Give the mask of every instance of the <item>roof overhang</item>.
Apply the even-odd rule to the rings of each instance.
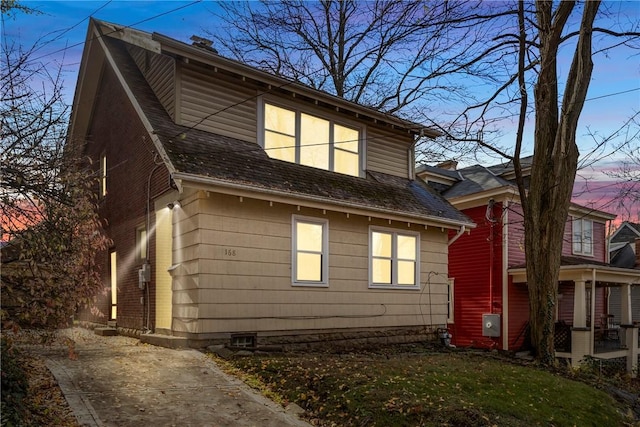
[[[512,201],[519,203],[520,197],[517,188],[510,186],[503,186],[479,192],[458,197],[448,198],[447,199],[453,206],[460,210],[486,205],[488,200],[492,199],[497,202]]]
[[[223,57],[213,52],[206,51],[199,47],[187,44],[158,33],[151,34],[153,40],[160,43],[163,52],[208,65],[216,69],[225,71],[263,84],[272,89],[282,89],[290,92],[295,96],[306,97],[316,102],[320,102],[331,106],[338,110],[351,112],[360,119],[368,119],[376,123],[407,131],[417,137],[435,138],[441,136],[441,132],[421,124],[400,118],[347,100],[343,98],[326,93],[287,79],[273,75],[237,61]]]
[[[272,202],[318,209],[329,210],[367,217],[374,217],[392,221],[396,221],[446,229],[474,228],[476,223],[459,221],[432,216],[414,215],[409,212],[399,212],[389,209],[364,205],[306,194],[294,194],[266,188],[244,184],[235,183],[199,175],[195,175],[176,172],[171,176],[181,190],[188,187],[196,189],[241,197],[252,198]]]
[[[594,280],[598,282],[606,283],[611,286],[626,284],[636,285],[640,285],[640,270],[588,264],[583,264],[579,265],[573,265],[561,266],[558,281],[581,281],[590,282]],[[508,274],[511,276],[514,283],[527,283],[526,268],[513,268],[508,270]]]

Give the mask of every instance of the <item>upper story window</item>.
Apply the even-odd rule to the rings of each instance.
[[[415,233],[394,231],[386,229],[372,228],[370,230],[370,287],[419,288],[419,234]]]
[[[296,110],[265,103],[264,108],[264,147],[268,155],[273,158],[354,176],[360,176],[360,130],[337,123],[335,121],[315,116]]]
[[[590,220],[578,218],[573,218],[572,223],[572,250],[573,254],[586,255],[593,255],[593,222]]]
[[[99,171],[99,193],[100,197],[106,196],[107,192],[107,159],[106,154],[102,154],[100,158]]]
[[[324,286],[328,285],[328,222],[325,220],[293,216],[292,244],[292,267],[293,283],[297,285]]]

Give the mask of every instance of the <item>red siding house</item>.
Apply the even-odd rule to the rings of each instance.
[[[449,248],[449,268],[453,315],[449,324],[453,344],[460,346],[495,348],[512,351],[527,350],[529,310],[524,243],[523,214],[511,164],[486,167],[479,165],[458,169],[451,161],[438,167],[424,166],[417,167],[417,174],[437,190],[478,225],[474,230],[459,237]],[[632,323],[631,288],[640,285],[640,270],[616,267],[609,264],[606,233],[607,225],[615,216],[605,212],[573,204],[566,222],[556,313],[556,355],[576,365],[587,355],[608,359],[624,359],[629,369],[637,364],[637,329]],[[617,318],[608,311],[613,288],[617,306],[622,307]],[[523,165],[530,165],[531,158],[522,159]]]

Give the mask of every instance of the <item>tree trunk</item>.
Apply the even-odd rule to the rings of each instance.
[[[598,0],[585,3],[579,38],[562,99],[562,110],[558,112],[558,81],[556,63],[563,28],[574,7],[573,2],[561,2],[554,13],[551,2],[540,1],[536,3],[539,28],[540,46],[540,71],[534,94],[536,113],[534,144],[534,154],[529,192],[523,205],[525,212],[525,248],[527,259],[527,278],[529,292],[531,337],[537,360],[546,365],[555,363],[554,338],[554,320],[564,233],[579,154],[575,139],[577,125],[588,87],[592,71],[591,50],[591,40],[593,23],[599,4]]]

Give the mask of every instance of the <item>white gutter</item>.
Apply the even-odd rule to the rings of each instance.
[[[466,225],[462,225],[456,235],[448,241],[448,246],[452,245],[458,238],[462,236],[466,229]]]

